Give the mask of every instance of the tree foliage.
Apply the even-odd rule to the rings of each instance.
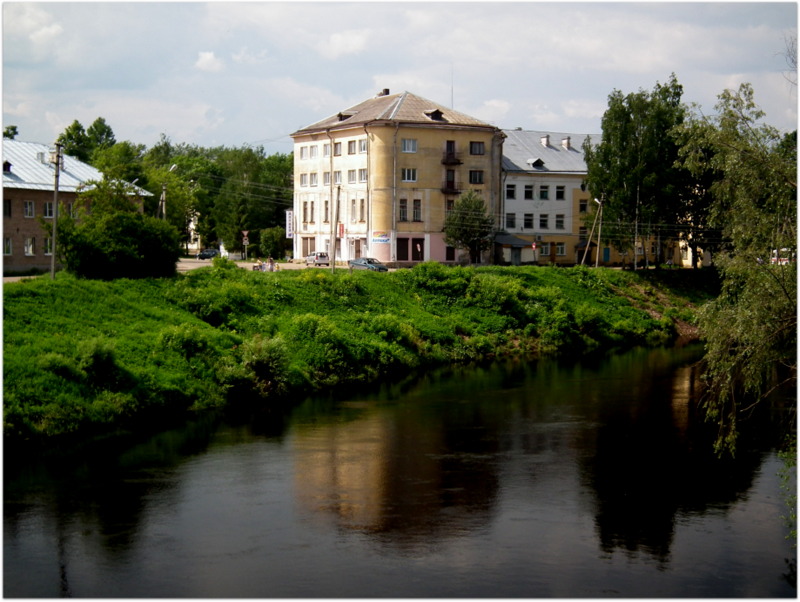
[[[117,278],[165,277],[174,275],[180,251],[177,231],[165,222],[140,213],[129,186],[122,182],[105,180],[95,183],[91,189],[81,194],[77,202],[78,208],[74,218],[62,211],[58,229],[58,252],[68,271],[82,278],[111,280]]]
[[[481,252],[491,248],[494,225],[494,219],[488,214],[485,202],[481,196],[475,191],[468,191],[457,198],[452,209],[448,214],[445,220],[444,231],[446,244],[458,248],[468,250],[471,263],[479,263]]]
[[[603,201],[603,234],[619,251],[627,251],[641,243],[641,237],[650,235],[677,236],[675,228],[689,186],[686,171],[676,165],[678,145],[671,134],[672,129],[683,122],[686,110],[681,101],[683,90],[673,73],[667,85],[657,84],[651,93],[643,90],[625,95],[615,89],[609,96],[608,107],[602,119],[602,140],[595,146],[588,137],[584,145],[584,154],[587,166],[587,184],[593,195]]]
[[[11,125],[4,127],[3,134],[3,139],[15,139],[18,134],[18,127],[15,125]]]
[[[762,123],[764,114],[756,104],[751,85],[745,83],[735,92],[728,89],[720,95],[715,117],[693,116],[683,129],[685,143],[681,152],[685,166],[697,174],[716,173],[710,188],[712,199],[709,222],[721,230],[725,242],[716,259],[722,276],[722,291],[719,297],[704,307],[700,317],[700,326],[707,346],[706,377],[710,387],[706,402],[707,414],[719,424],[718,449],[735,450],[737,421],[754,402],[764,398],[775,386],[796,381],[797,276],[796,271],[797,147],[796,132],[783,136],[774,128]]]

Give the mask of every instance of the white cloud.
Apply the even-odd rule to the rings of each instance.
[[[327,59],[337,59],[343,56],[353,54],[357,54],[364,50],[367,46],[369,38],[369,32],[362,30],[348,30],[350,31],[338,32],[331,34],[325,39],[317,44],[316,47],[321,57]]]
[[[222,70],[224,66],[223,61],[215,56],[214,52],[200,51],[198,54],[198,58],[194,66],[201,71],[212,72],[218,72]]]
[[[484,102],[482,105],[471,111],[472,116],[489,123],[496,123],[508,115],[511,108],[511,103],[506,100],[498,99],[492,99]]]

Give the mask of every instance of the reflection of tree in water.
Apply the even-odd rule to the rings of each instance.
[[[41,575],[42,580],[57,578],[59,585],[59,595],[71,596],[70,569],[71,545],[77,536],[81,546],[96,545],[110,553],[104,557],[124,562],[136,539],[148,497],[155,491],[163,492],[165,487],[175,486],[171,476],[176,466],[207,448],[213,429],[213,423],[210,419],[195,422],[181,429],[160,433],[122,452],[123,442],[97,447],[29,462],[6,462],[4,480],[4,537],[13,540],[24,536],[20,524],[32,507],[52,522],[57,539],[55,543],[59,576]]]
[[[755,472],[761,461],[761,455],[741,450],[735,461],[717,458],[713,452],[713,434],[698,413],[695,387],[696,369],[687,368],[649,381],[648,386],[636,392],[639,402],[598,403],[595,421],[600,425],[592,432],[597,439],[583,442],[587,448],[594,444],[597,453],[585,455],[581,461],[583,477],[596,496],[596,523],[601,549],[607,554],[619,549],[632,553],[642,550],[662,563],[669,562],[676,517],[679,513],[701,513],[711,506],[724,511],[751,487]]]

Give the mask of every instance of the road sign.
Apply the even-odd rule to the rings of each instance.
[[[250,231],[244,230],[242,232],[244,238],[248,238],[247,237]]]
[[[249,245],[249,238],[246,236],[244,236],[242,242],[243,245],[245,246]]]

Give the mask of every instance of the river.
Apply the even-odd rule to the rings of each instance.
[[[531,597],[796,597],[790,565],[797,558],[784,517],[788,512],[778,476],[782,465],[768,436],[748,438],[734,462],[717,460],[709,451],[708,430],[695,419],[696,347],[671,350],[642,350],[582,363],[557,361],[519,362],[446,370],[363,393],[311,398],[284,413],[260,413],[223,420],[206,418],[115,450],[71,455],[42,462],[5,457],[4,592],[5,597]]]

